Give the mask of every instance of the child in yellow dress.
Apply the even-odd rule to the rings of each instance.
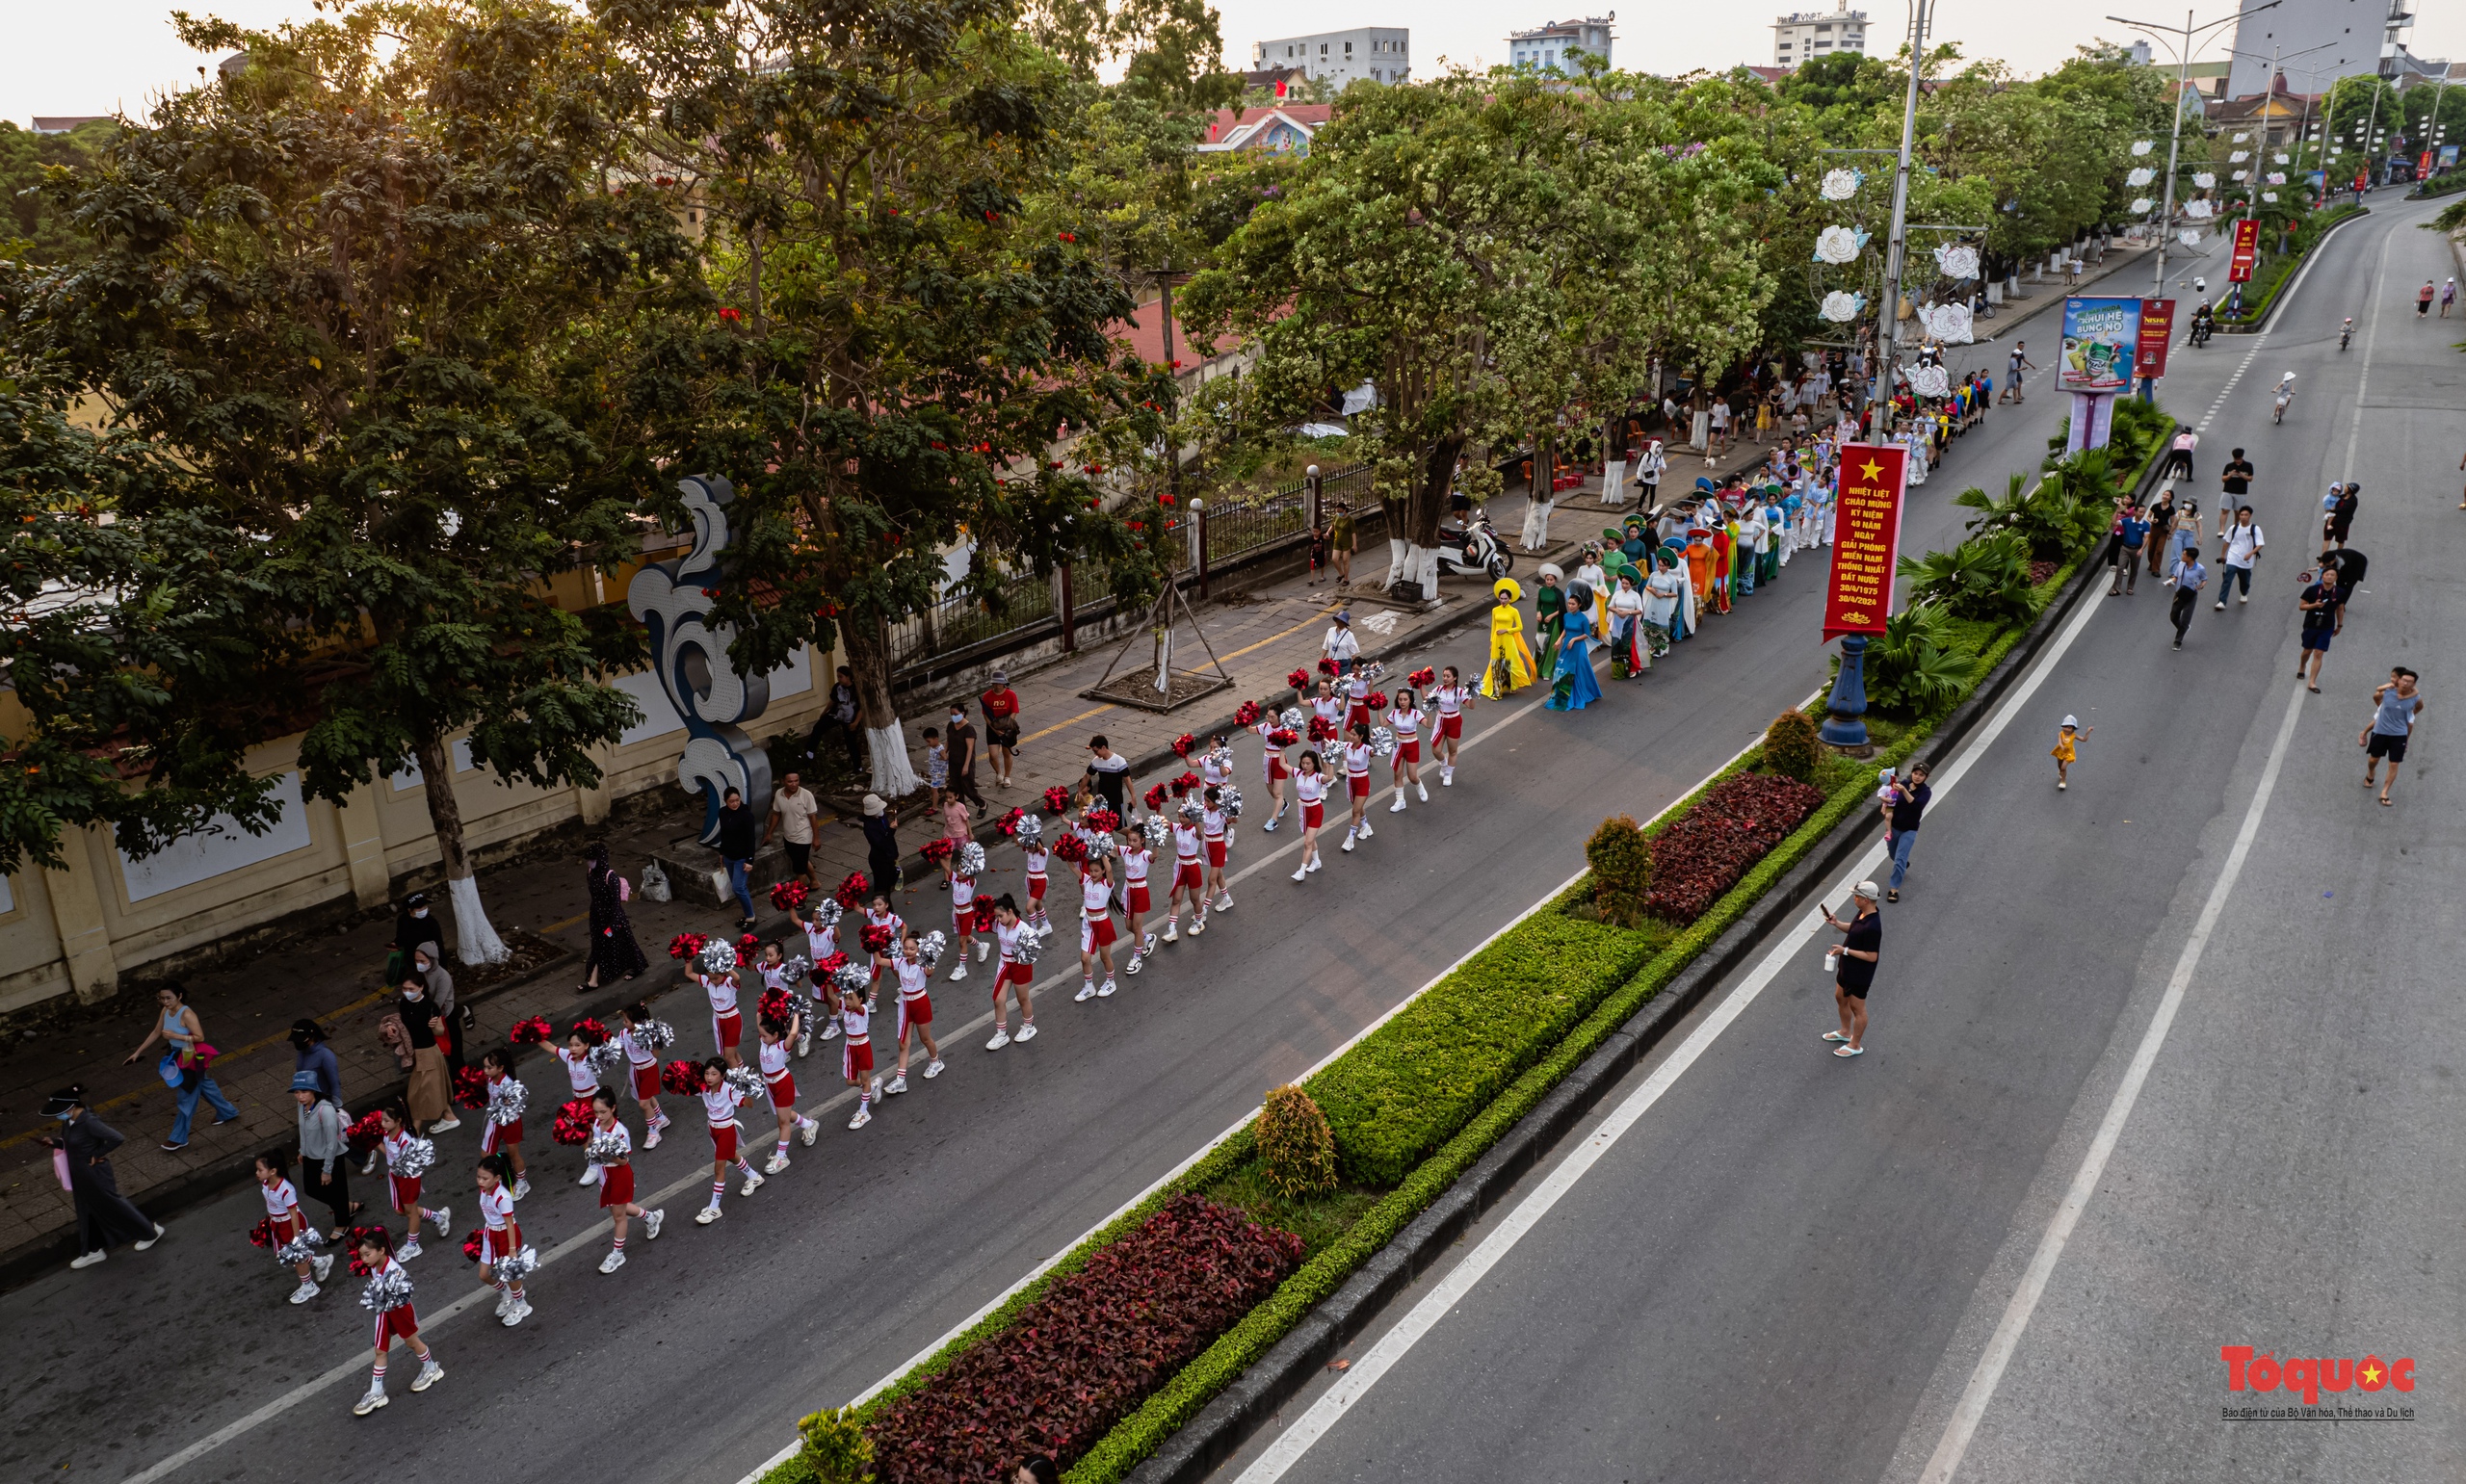
[[[1493,587],[1497,604],[1492,611],[1489,656],[1483,669],[1480,692],[1484,698],[1495,699],[1533,683],[1536,671],[1532,650],[1523,634],[1520,586],[1512,579],[1500,579]]]
[[[2062,720],[2058,741],[2051,754],[2058,763],[2059,776],[2058,790],[2067,789],[2068,767],[2077,757],[2076,743],[2093,731],[2095,727],[2082,728],[2074,716],[2068,715]]]

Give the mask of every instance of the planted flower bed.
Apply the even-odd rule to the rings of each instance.
[[[1651,886],[1644,898],[1646,911],[1678,926],[1692,924],[1826,799],[1824,792],[1795,779],[1761,773],[1739,773],[1719,782],[1653,842]]]

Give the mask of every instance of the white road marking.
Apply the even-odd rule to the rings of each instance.
[[[1398,626],[1399,616],[1394,611],[1381,611],[1362,620],[1361,627],[1380,635],[1391,635]]]

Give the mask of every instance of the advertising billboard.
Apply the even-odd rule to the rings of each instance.
[[[2068,298],[2064,303],[2059,386],[2074,392],[2114,392],[2129,389],[2137,360],[2139,332],[2139,300],[2136,299]]]
[[[2166,356],[2176,301],[2170,299],[2142,299],[2140,302],[2138,340],[2136,370],[2143,378],[2159,378],[2165,376]]]

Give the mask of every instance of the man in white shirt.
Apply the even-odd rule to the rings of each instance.
[[[801,788],[800,775],[790,772],[773,797],[764,841],[766,845],[774,832],[784,836],[784,849],[795,876],[812,885],[811,855],[813,841],[813,822],[822,806],[816,794]]]
[[[2235,512],[2235,522],[2221,538],[2220,564],[2220,594],[2214,608],[2223,610],[2227,591],[2241,583],[2240,603],[2248,604],[2253,566],[2266,544],[2262,530],[2257,524],[2250,505],[2241,505]]]

